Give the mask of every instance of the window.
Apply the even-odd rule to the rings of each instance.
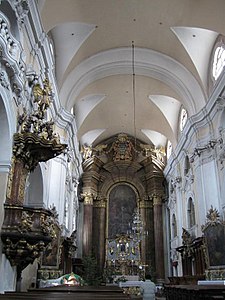
[[[225,45],[221,45],[216,48],[213,59],[212,74],[214,79],[217,80],[220,75],[222,72],[225,65]]]
[[[182,108],[180,112],[180,125],[179,123],[180,127],[180,131],[182,132],[185,125],[187,121],[188,115],[186,109]]]
[[[196,224],[195,219],[195,210],[193,201],[191,197],[190,197],[188,201],[188,208],[187,212],[188,222],[188,227],[191,228]]]
[[[211,54],[209,68],[208,84],[209,86],[209,93],[211,92],[216,82],[219,78],[223,71],[225,66],[225,38],[223,35],[219,35],[216,40],[213,48]]]

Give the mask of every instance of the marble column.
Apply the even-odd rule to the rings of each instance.
[[[164,282],[165,278],[164,263],[164,256],[163,235],[163,231],[162,210],[162,200],[161,196],[157,195],[153,195],[153,202],[154,222],[154,227],[155,247],[155,254],[156,274],[156,278],[158,283],[160,283]]]
[[[140,201],[140,210],[142,219],[144,223],[144,234],[143,239],[141,245],[141,260],[146,266],[146,271],[151,270],[154,274],[155,270],[155,263],[154,242],[154,234],[153,230],[154,226],[153,221],[153,208],[152,204],[149,200],[145,201]]]
[[[93,243],[97,259],[99,270],[100,271],[102,271],[104,267],[105,259],[105,247],[106,227],[106,203],[103,199],[101,200],[94,201],[95,217],[93,231],[94,229],[93,238]]]
[[[92,230],[93,210],[93,195],[90,193],[85,193],[83,194],[84,200],[84,206],[83,233],[83,255],[86,256],[91,255],[92,253]]]

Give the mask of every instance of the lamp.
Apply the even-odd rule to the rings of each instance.
[[[140,242],[143,238],[144,232],[144,226],[143,222],[141,218],[141,215],[138,208],[136,208],[133,215],[133,219],[130,227],[130,235],[132,239],[136,242]]]

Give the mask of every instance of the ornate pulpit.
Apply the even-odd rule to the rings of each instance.
[[[18,117],[18,131],[14,135],[13,153],[10,173],[8,179],[7,191],[5,205],[5,211],[4,219],[1,231],[1,238],[3,242],[3,252],[9,260],[12,266],[17,266],[17,290],[20,289],[21,272],[25,267],[39,257],[49,243],[56,238],[56,221],[52,212],[41,207],[36,208],[24,206],[25,192],[25,188],[28,175],[35,169],[39,162],[44,162],[55,157],[63,152],[68,145],[60,144],[60,139],[58,135],[54,133],[53,128],[54,123],[52,120],[46,121],[46,111],[52,100],[52,91],[48,79],[43,81],[43,88],[39,83],[33,84],[31,95],[38,109],[34,109],[29,113],[24,109],[23,113]]]

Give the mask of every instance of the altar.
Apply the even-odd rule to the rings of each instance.
[[[134,278],[139,278],[140,272],[139,266],[141,262],[140,259],[140,245],[139,241],[136,241],[126,234],[118,235],[115,239],[110,239],[107,241],[106,258],[106,269],[114,278],[122,276],[132,277],[133,276],[137,276]]]

